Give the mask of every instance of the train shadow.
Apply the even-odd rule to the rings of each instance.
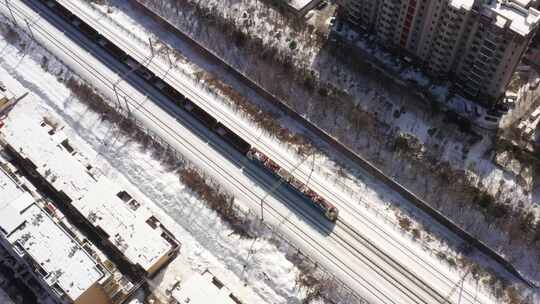
[[[294,188],[288,183],[282,180],[276,175],[269,171],[259,163],[246,157],[244,162],[243,173],[247,176],[259,186],[264,189],[277,200],[282,204],[287,207],[287,214],[280,213],[277,206],[271,206],[267,203],[263,203],[263,212],[269,212],[273,214],[279,213],[283,218],[278,218],[277,221],[293,221],[297,218],[301,220],[313,228],[322,235],[331,235],[337,223],[328,219],[325,215],[323,210],[319,208],[308,198],[304,196],[301,192]]]

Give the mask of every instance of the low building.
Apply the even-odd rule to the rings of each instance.
[[[190,277],[184,282],[180,283],[177,287],[172,290],[171,295],[174,300],[179,304],[187,303],[194,304],[206,304],[210,303],[229,304],[242,304],[242,302],[227,288],[223,282],[213,275],[210,271],[207,270],[201,274],[195,274]]]
[[[16,275],[28,281],[33,277],[33,282],[38,282],[42,288],[34,284],[29,286],[35,290],[44,291],[57,303],[96,304],[103,304],[112,303],[106,289],[112,280],[112,274],[93,258],[70,233],[59,224],[59,219],[55,218],[45,211],[25,185],[21,183],[13,172],[7,169],[7,163],[0,163],[0,246],[15,259],[15,263],[11,263],[16,271]],[[20,264],[26,267],[15,267]]]
[[[155,275],[159,269],[176,256],[180,246],[171,233],[145,208],[140,208],[139,202],[117,184],[103,176],[101,172],[92,166],[91,161],[80,151],[75,148],[57,125],[48,120],[38,122],[30,120],[24,123],[20,122],[5,131],[6,147],[19,167],[38,189],[46,193],[68,218],[72,222],[118,266],[120,270],[135,280]]]

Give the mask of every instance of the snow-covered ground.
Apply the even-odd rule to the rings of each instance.
[[[364,203],[361,207],[375,208],[375,213],[396,227],[405,215],[401,212],[396,212],[396,208],[395,203],[399,204],[400,199],[390,195],[390,198],[382,196],[381,193],[386,193],[389,189],[382,188],[375,183],[363,183],[357,182],[351,186],[344,184],[339,185],[339,188],[346,191],[348,195],[351,195],[350,199],[359,200]],[[112,22],[111,28],[121,33],[129,34],[132,40],[138,40],[140,44],[144,45],[144,41],[148,41],[149,34],[132,20],[127,17],[122,11],[112,10],[109,16],[97,14],[96,16],[90,17],[90,12],[84,15],[85,20],[99,20],[101,25],[106,24],[102,21],[112,18],[107,21]],[[422,224],[413,223],[407,229],[413,239],[424,238],[430,240],[422,243],[424,249],[429,248],[432,253],[439,257],[449,255],[448,259],[453,260],[457,258],[450,257],[456,254],[451,252],[445,243],[438,243],[426,232],[419,232],[423,230]],[[336,176],[336,169],[326,158],[315,155],[312,161],[311,157],[307,162],[307,165],[312,167],[315,175],[320,174],[324,174],[327,180]],[[188,63],[179,62],[175,62],[174,65],[179,64],[188,73],[194,70],[194,67]],[[167,70],[167,77],[174,77],[180,79],[185,77],[183,74],[175,75],[173,71]],[[257,135],[258,141],[265,141],[269,140],[264,132],[260,132],[260,135]],[[303,161],[297,155],[292,163],[298,164]],[[287,149],[274,141],[272,145],[281,149]],[[290,150],[285,153],[289,158],[296,153]],[[152,69],[157,60],[153,60],[152,64],[146,65]],[[400,208],[412,210],[405,204]],[[429,221],[424,226],[433,226]],[[368,180],[371,178],[364,173],[365,178]],[[377,202],[377,204],[368,204],[367,202]],[[389,208],[391,211],[389,215],[386,213]],[[251,128],[256,129],[257,127],[252,124]],[[237,120],[242,120],[242,117],[237,117]],[[145,52],[150,52],[146,47]],[[153,70],[158,74],[157,70]],[[374,210],[371,211],[373,215]]]
[[[444,142],[445,146],[439,147],[436,151],[444,151],[443,159],[450,160],[452,164],[461,164],[464,147],[457,141],[462,139],[463,135],[457,131],[450,132],[455,139],[454,141],[448,141],[448,137],[441,141],[441,136],[450,131],[444,129],[430,128],[415,119],[415,114],[404,111],[397,120],[400,128],[393,131],[406,130],[417,136],[421,135],[420,140],[432,147]],[[485,139],[470,149],[475,153],[469,153],[468,161],[470,166],[466,169],[471,169],[471,164],[482,169],[482,174],[487,177],[484,180],[492,190],[499,194],[510,193],[507,197],[515,198],[516,192],[512,182],[502,184],[513,191],[497,191],[501,185],[500,180],[504,176],[503,171],[494,167],[490,160],[485,160],[484,155],[490,148],[491,144],[489,140]],[[428,183],[420,181],[416,184],[431,197],[437,194],[436,206],[448,214],[459,222],[463,223],[478,235],[486,235],[493,227],[482,222],[478,222],[477,218],[482,215],[478,212],[471,212],[464,216],[461,208],[456,209],[454,202],[449,205],[448,201],[457,198],[449,196],[443,196],[444,200],[440,200],[439,191],[429,191]],[[129,35],[138,37],[140,41],[147,41],[147,35],[137,22],[124,17],[123,11],[132,13],[127,6],[121,6],[122,10],[110,9],[110,15],[119,24],[129,30]],[[393,176],[405,176],[408,183],[423,178],[423,174],[418,174],[410,164],[391,167]],[[369,140],[357,136],[357,142],[365,146],[378,157],[380,163],[388,166],[385,161],[390,158],[388,154],[380,150],[380,146]],[[340,167],[325,157],[316,157],[317,166],[325,168],[329,177],[337,175],[333,174]],[[351,192],[360,190],[359,183],[354,177],[348,176],[346,180],[336,178],[336,184],[345,185],[346,190]],[[504,233],[501,238],[489,239],[495,246],[501,248],[498,244],[506,242]],[[169,38],[166,34],[157,33],[154,25],[150,25],[155,34]],[[292,125],[287,121],[291,129],[303,131],[301,127]],[[186,71],[194,70],[193,66],[183,65]],[[529,262],[525,260],[520,260],[525,266]],[[391,158],[392,162],[400,162],[395,158]],[[396,221],[395,214],[390,216]],[[522,268],[530,271],[528,266]],[[445,149],[451,146],[451,150]],[[429,226],[425,222],[423,226]],[[472,222],[474,226],[468,223]]]
[[[121,139],[117,140],[119,141],[114,140],[113,143],[115,144],[108,147],[107,150],[113,150],[112,152],[114,156],[118,156],[118,155],[117,151],[114,151],[113,147],[115,147],[117,143],[121,146],[127,143],[121,141]],[[69,108],[66,110],[62,110],[63,108],[64,107],[60,107],[56,110],[61,110],[61,111],[65,112],[67,111],[70,115],[68,116],[82,117],[81,113],[76,111],[75,109],[73,113],[68,112]],[[142,169],[137,170],[137,174],[136,176],[142,172],[150,171],[151,173],[151,168],[154,168],[156,164],[152,162],[151,166],[142,168]],[[156,176],[150,176],[148,179],[144,180],[138,180],[143,184],[150,184],[149,181],[156,180]],[[96,144],[99,148],[100,143],[99,136],[96,136],[98,139]],[[374,198],[378,195],[380,195],[380,193],[374,192],[373,194],[373,198]],[[144,163],[143,161],[140,161],[136,163],[140,165]],[[167,188],[170,185],[167,183],[164,184]],[[151,193],[153,192],[148,189],[144,189]],[[94,123],[97,121],[95,119],[91,121]],[[121,159],[122,163],[125,159]],[[87,137],[84,139],[88,141]],[[81,111],[85,108],[83,107],[84,108],[80,109]],[[137,185],[139,185],[139,182],[137,182]],[[76,125],[80,122],[77,122]],[[107,134],[106,131],[105,134]],[[131,154],[131,149],[130,152]],[[99,135],[99,131],[98,134]]]
[[[221,56],[227,61],[285,100],[297,110],[340,139],[347,145],[376,163],[389,175],[393,176],[454,220],[508,257],[522,271],[528,274],[533,280],[538,280],[536,264],[532,263],[539,254],[533,247],[522,241],[518,250],[506,231],[508,219],[497,220],[494,224],[481,220],[485,217],[478,209],[470,204],[471,198],[460,183],[453,183],[448,188],[448,181],[433,175],[448,164],[454,173],[464,174],[473,185],[491,193],[497,201],[508,205],[520,212],[538,213],[537,199],[531,191],[532,183],[519,183],[519,179],[530,180],[530,168],[524,163],[519,173],[505,171],[492,161],[493,153],[492,134],[476,130],[485,137],[480,141],[475,141],[474,137],[461,132],[455,126],[444,121],[440,115],[433,115],[410,96],[378,82],[370,73],[360,74],[336,61],[323,47],[310,44],[293,52],[287,51],[291,38],[302,46],[304,37],[279,23],[266,22],[273,13],[250,2],[210,1],[196,3],[199,7],[215,8],[216,12],[225,14],[229,20],[238,19],[246,12],[251,26],[245,30],[294,57],[301,57],[300,64],[316,71],[322,80],[327,81],[351,94],[351,100],[336,100],[332,98],[321,100],[292,81],[271,81],[264,76],[279,74],[266,72],[274,69],[248,50],[235,47],[225,35],[217,35],[217,29],[197,17],[196,10],[185,3],[194,3],[189,1],[181,1],[182,10],[175,10],[174,5],[152,6],[179,28]],[[395,135],[402,132],[411,133],[426,147],[425,165],[419,167],[405,155],[400,155],[391,150]],[[345,104],[353,101],[362,109],[372,114],[377,112],[376,123],[360,128],[353,126],[344,115],[355,111]],[[118,7],[125,12],[130,12],[129,6],[123,1],[113,1],[112,15],[120,14],[113,8]],[[522,247],[528,247],[530,255],[522,255]],[[302,103],[307,100],[312,101],[314,105],[307,107]],[[166,34],[156,33],[154,25],[154,34],[167,38]],[[260,9],[263,14],[249,14]],[[511,218],[512,223],[518,222],[518,218]],[[436,160],[433,165],[428,160]],[[148,4],[153,1],[140,1]],[[349,174],[351,180],[356,179]],[[130,29],[134,26],[128,23]],[[369,121],[369,115],[364,119]]]
[[[227,249],[220,246],[219,240],[208,227],[214,226],[221,235],[231,237],[230,230],[214,223],[215,217],[202,225],[197,225],[200,214],[190,208],[197,209],[201,207],[201,202],[185,201],[183,205],[172,197],[182,190],[174,187],[178,177],[172,175],[169,180],[165,177],[157,174],[156,170],[163,170],[158,161],[153,159],[150,155],[141,152],[146,158],[141,160],[133,150],[138,150],[137,146],[130,146],[129,138],[118,138],[111,126],[100,122],[99,118],[89,113],[87,108],[77,103],[64,88],[51,90],[51,82],[46,89],[40,89],[39,85],[43,85],[49,81],[54,81],[54,75],[48,75],[47,79],[41,79],[43,72],[39,70],[39,65],[30,60],[20,61],[15,49],[11,49],[12,53],[6,51],[3,63],[11,73],[31,87],[38,93],[40,97],[61,114],[66,123],[74,125],[76,133],[87,141],[94,143],[99,153],[95,161],[101,160],[98,156],[102,156],[116,165],[129,172],[130,181],[144,188],[145,195],[154,195],[159,198],[157,202],[169,215],[173,215],[176,221],[180,221],[192,230],[197,229],[211,238],[210,244],[218,247],[217,252],[234,266],[228,265],[241,273],[240,277],[248,282],[254,281],[261,284],[272,285],[273,277],[278,276],[278,282],[289,279],[295,281],[298,274],[288,269],[283,270],[274,259],[284,256],[275,250],[275,240],[270,241],[262,239],[249,242],[248,251],[243,255],[241,243],[237,243]],[[22,103],[12,115],[10,121],[17,119],[16,111],[36,113],[37,120],[43,113],[34,109],[21,109]],[[51,60],[46,67],[52,74],[60,73],[63,68]],[[284,285],[294,293],[302,293],[293,282]],[[28,78],[16,72],[12,65],[16,65],[33,77]],[[252,263],[256,264],[260,263],[267,268],[263,271],[252,269]],[[285,301],[295,303],[297,297],[286,296]],[[29,106],[45,107],[36,102],[31,102]],[[283,302],[278,299],[272,298],[269,302]],[[125,165],[128,160],[136,165],[131,166]],[[280,244],[280,250],[287,250],[287,247]],[[12,61],[10,66],[8,55],[13,55]],[[17,86],[8,80],[5,84]],[[273,292],[267,291],[268,287],[259,292]],[[293,266],[288,262],[287,267]],[[272,258],[267,260],[264,256]],[[165,218],[164,223],[169,223]],[[68,75],[56,75],[62,77]],[[94,129],[88,130],[85,127]],[[73,117],[77,117],[75,122]]]
[[[194,272],[200,273],[207,268],[224,280],[229,288],[244,301],[248,303],[299,303],[306,292],[296,287],[296,277],[299,273],[295,266],[285,258],[286,247],[279,248],[267,240],[259,239],[255,242],[233,235],[225,223],[186,187],[180,183],[176,174],[170,172],[148,152],[143,151],[137,143],[130,142],[128,138],[120,138],[114,142],[110,139],[118,135],[110,124],[102,122],[98,116],[89,111],[84,104],[74,98],[69,91],[58,79],[65,79],[72,74],[63,66],[51,58],[45,72],[35,60],[42,56],[36,53],[29,57],[1,41],[2,57],[0,61],[0,80],[17,95],[27,92],[31,92],[10,114],[5,126],[8,130],[12,124],[38,122],[45,117],[61,122],[74,145],[94,161],[97,167],[104,171],[105,175],[121,185],[141,199],[142,206],[150,209],[175,235],[182,244],[181,253],[177,260],[153,281],[162,285],[164,291],[177,277],[182,279]],[[29,45],[27,51],[39,50]]]

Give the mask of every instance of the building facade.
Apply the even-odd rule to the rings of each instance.
[[[374,33],[380,42],[390,49],[415,59],[425,70],[428,74],[437,78],[453,80],[462,93],[488,106],[503,95],[513,73],[537,29],[540,21],[540,13],[537,9],[539,1],[527,0],[340,0],[340,14],[357,28]]]

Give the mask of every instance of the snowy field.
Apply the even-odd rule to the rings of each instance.
[[[407,216],[408,211],[414,213],[414,209],[394,195],[387,195],[388,190],[372,181],[371,177],[361,174],[363,180],[356,180],[350,179],[345,182],[339,178],[337,166],[327,158],[320,155],[314,155],[313,159],[308,159],[309,165],[313,167],[314,173],[323,175],[337,186],[340,191],[344,191],[353,200],[360,200],[362,203],[361,207],[366,207],[372,210],[361,211],[378,217],[382,220],[386,221],[394,227],[399,227],[401,222],[408,223]],[[423,223],[413,223],[407,224],[407,238],[412,238],[422,246],[423,250],[429,249],[432,254],[455,265],[453,261],[458,261],[464,258],[456,255],[451,247],[459,247],[459,240],[449,239],[445,232],[440,230],[429,220],[424,219]],[[102,22],[106,20],[111,23],[110,27],[122,34],[129,35],[131,39],[143,45],[149,38],[156,39],[142,27],[119,10],[111,10],[108,15],[97,14],[93,18]],[[188,73],[197,71],[198,67],[188,62],[180,61],[173,63]],[[288,149],[274,140],[273,145],[282,149]],[[289,148],[286,154],[292,158],[296,153]],[[300,156],[295,156],[293,163],[299,163],[303,161]],[[301,126],[288,122],[290,126],[302,130]],[[261,129],[259,139],[267,136]],[[236,119],[241,120],[246,118],[240,116]],[[437,240],[442,237],[443,241]],[[252,128],[257,129],[254,124]],[[405,240],[406,244],[410,240]]]
[[[537,197],[532,188],[531,168],[524,164],[518,164],[518,170],[513,172],[503,170],[492,161],[493,155],[491,135],[478,130],[484,137],[481,141],[470,143],[471,138],[437,116],[433,116],[424,108],[415,108],[415,102],[399,92],[390,90],[367,75],[360,75],[334,61],[324,50],[314,58],[318,46],[299,47],[294,56],[311,59],[303,63],[321,73],[320,77],[349,92],[358,106],[372,113],[377,113],[378,127],[370,127],[357,133],[348,131],[357,129],[341,117],[342,113],[332,113],[332,109],[317,106],[306,107],[297,103],[312,99],[318,105],[316,98],[291,82],[266,82],[262,71],[271,69],[247,51],[235,47],[220,35],[215,35],[217,29],[205,25],[188,5],[178,12],[171,6],[165,5],[156,9],[184,31],[274,92],[288,100],[299,111],[342,140],[346,144],[377,164],[386,172],[423,197],[444,213],[508,257],[522,271],[534,280],[538,280],[538,250],[521,240],[518,246],[508,234],[508,220],[499,220],[495,224],[477,219],[485,217],[479,210],[469,208],[467,203],[471,198],[455,183],[441,180],[430,173],[449,166],[457,173],[464,174],[470,183],[491,193],[497,201],[508,205],[520,212],[538,213]],[[277,29],[265,22],[272,14],[258,2],[241,1],[236,3],[208,1],[197,5],[215,8],[219,12],[227,12],[225,17],[233,19],[247,12],[250,26],[245,29],[255,35],[286,52],[292,37],[296,35],[292,30],[279,30],[279,39],[270,39],[269,33]],[[404,154],[396,153],[390,149],[395,135],[401,133],[413,134],[424,146],[426,159],[439,160],[435,166],[426,165],[421,169]],[[112,16],[121,15],[116,6],[126,12],[131,12],[125,1],[113,1]],[[160,34],[154,24],[154,34],[168,39],[167,34]],[[325,66],[334,66],[331,71],[317,69]],[[124,25],[131,30],[136,27],[129,22]],[[528,248],[530,254],[523,254],[521,248]],[[250,14],[260,9],[264,14]],[[349,175],[351,181],[356,179]],[[303,43],[300,38],[297,43]]]
[[[151,154],[142,150],[139,145],[119,136],[111,125],[103,122],[79,101],[72,97],[70,91],[57,79],[66,79],[71,74],[53,59],[48,61],[46,73],[36,60],[42,57],[35,53],[28,57],[1,41],[2,57],[0,61],[0,80],[17,95],[27,92],[32,93],[17,105],[6,122],[6,129],[10,124],[38,122],[47,116],[61,123],[73,144],[94,161],[97,167],[104,171],[105,175],[142,199],[142,205],[158,215],[159,220],[172,231],[182,244],[181,253],[177,260],[155,279],[155,285],[161,284],[161,293],[178,278],[182,279],[194,272],[202,273],[207,268],[221,278],[231,290],[247,303],[299,303],[306,292],[297,288],[295,283],[298,271],[285,257],[282,250],[266,240],[260,238],[254,245],[252,240],[246,240],[231,234],[230,228],[212,211],[179,182],[177,175],[167,171]]]
[[[185,211],[185,206],[181,204],[178,200],[185,200],[184,196],[176,200],[174,195],[185,190],[180,186],[176,189],[173,184],[178,180],[173,176],[167,176],[167,172],[154,161],[151,156],[140,152],[137,147],[132,147],[133,143],[126,142],[119,138],[112,140],[103,140],[106,136],[111,134],[111,127],[97,123],[97,118],[87,113],[85,107],[70,99],[66,96],[58,96],[46,103],[61,115],[64,120],[74,128],[73,132],[78,133],[83,136],[84,141],[88,142],[94,150],[98,151],[105,159],[103,167],[111,166],[110,174],[114,176],[119,175],[128,179],[131,183],[143,186],[138,186],[142,192],[143,192],[164,209],[175,214],[179,214]],[[266,278],[267,272],[275,274],[280,282],[262,284],[262,286],[254,287],[255,294],[261,296],[265,299],[277,303],[281,302],[274,299],[289,299],[287,301],[298,299],[300,292],[291,287],[294,283],[295,276],[293,267],[289,264],[285,263],[284,269],[289,271],[278,271],[278,273],[273,272],[263,267],[254,272],[259,275],[250,274],[257,279]],[[234,264],[224,263],[228,269],[233,269],[232,273],[236,275],[238,286],[244,277],[244,275],[249,278],[250,272],[240,268],[241,263],[239,257],[227,257],[217,254],[210,250],[215,256],[218,261],[228,261]],[[244,248],[247,257],[249,257],[249,248],[251,248],[251,242],[246,242],[242,243],[242,240],[235,240],[239,243],[235,243],[229,248]],[[25,64],[26,60],[20,61],[20,58],[15,57],[9,70],[16,73],[14,61],[18,64]],[[188,217],[184,219],[191,225],[184,224],[183,228],[190,232],[189,228],[194,229],[191,222],[192,218]],[[57,73],[61,67],[48,64],[47,69],[53,73]],[[27,76],[22,77],[18,74],[19,77],[27,82],[35,82]],[[376,191],[371,190],[373,199],[379,195]],[[215,244],[214,236],[206,236],[211,239],[210,243]],[[271,256],[275,254],[281,256],[279,252],[275,252],[268,250]],[[284,286],[289,286],[289,289],[285,288],[285,293],[279,288]],[[171,192],[164,192],[168,195],[163,194],[164,189],[168,190],[171,187]],[[65,74],[60,73],[57,77],[65,77]],[[263,244],[260,250],[265,251],[265,244]],[[201,227],[198,233],[206,232]],[[228,234],[224,233],[223,237],[227,240]],[[228,254],[237,252],[229,249]],[[6,65],[7,59],[3,59],[3,65]],[[223,250],[219,245],[215,250]],[[85,119],[73,119],[73,117],[83,118]],[[250,261],[254,259],[259,260],[251,256]],[[289,274],[283,278],[283,273]],[[259,257],[258,252],[253,256]],[[120,173],[114,171],[119,168]],[[196,269],[198,270],[203,269],[204,266]],[[142,156],[135,153],[139,151]],[[205,223],[213,223],[213,220]],[[203,205],[199,202],[198,207]],[[133,164],[129,162],[134,159]],[[107,142],[107,146],[102,144]],[[159,181],[156,186],[155,181]],[[168,196],[172,195],[172,200]],[[173,208],[175,205],[179,209]],[[276,270],[273,266],[271,270]],[[271,277],[269,281],[274,281]],[[126,161],[129,165],[124,164]],[[359,184],[364,187],[366,185]],[[196,238],[200,242],[199,237]],[[178,238],[182,241],[182,237]],[[190,205],[194,204],[192,201]],[[234,282],[234,275],[232,278]]]

